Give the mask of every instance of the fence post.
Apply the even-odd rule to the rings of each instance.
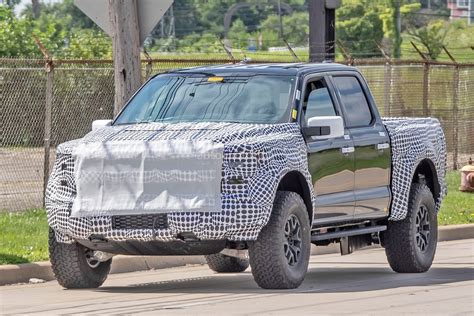
[[[458,121],[458,99],[459,77],[459,65],[456,63],[455,65],[453,83],[453,121],[454,125],[453,142],[454,146],[453,161],[453,169],[456,170],[458,169],[458,128],[459,130]]]
[[[53,92],[54,68],[53,60],[47,58],[45,67],[46,75],[46,92],[45,101],[46,99],[45,108],[44,135],[44,163],[43,186],[43,208],[44,206],[44,200],[49,176],[50,162],[51,137],[52,121],[52,114]]]
[[[458,121],[458,102],[459,94],[458,96],[459,82],[459,65],[455,59],[445,46],[443,46],[443,49],[454,64],[453,85],[453,144],[454,145],[453,152],[453,169],[456,170],[458,169],[458,134],[459,130]]]
[[[425,54],[421,52],[417,46],[412,42],[411,43],[412,45],[421,57],[423,61],[423,108],[423,116],[429,116],[428,100],[429,96],[429,79],[430,63],[428,59],[426,58]]]
[[[384,69],[385,70],[384,75],[384,116],[391,116],[390,106],[391,100],[391,95],[392,73],[392,64],[390,56],[386,53],[382,46],[376,42],[376,44],[379,49],[383,55],[386,61]]]
[[[45,207],[45,196],[47,184],[49,176],[50,160],[51,134],[52,122],[52,113],[53,91],[54,70],[54,66],[53,61],[50,57],[46,49],[37,37],[33,36],[36,43],[39,49],[44,57],[45,62],[46,82],[45,109],[44,132],[44,155],[43,178],[43,191],[42,206]]]
[[[429,80],[430,64],[428,60],[424,60],[423,67],[423,116],[429,116],[429,105],[428,101],[429,95]]]

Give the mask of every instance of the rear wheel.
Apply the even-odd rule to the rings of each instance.
[[[310,224],[306,207],[303,200],[297,193],[284,191],[278,191],[273,206],[272,214],[268,223],[261,231],[256,241],[250,244],[249,249],[249,255],[252,272],[255,280],[260,287],[268,289],[288,289],[297,288],[303,281],[308,268],[310,253]]]
[[[105,281],[110,270],[112,258],[104,262],[98,261],[93,255],[93,251],[77,243],[67,244],[57,242],[54,232],[50,227],[49,236],[49,254],[53,272],[59,284],[65,288],[71,289],[74,288],[96,288],[102,285]]]
[[[385,250],[389,264],[394,271],[404,273],[412,273],[425,272],[430,268],[434,258],[437,244],[437,215],[435,209],[435,203],[430,189],[424,184],[414,183],[411,189],[408,210],[406,218],[400,221],[390,221],[384,237]]]
[[[236,273],[245,271],[249,267],[249,262],[248,260],[235,257],[228,256],[223,254],[217,253],[218,254],[206,255],[205,257],[208,265],[210,269],[216,272],[221,273]]]

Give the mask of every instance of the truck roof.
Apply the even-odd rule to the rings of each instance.
[[[251,74],[284,75],[296,75],[300,74],[333,71],[353,71],[357,68],[337,63],[253,63],[251,64],[241,63],[235,64],[228,64],[203,66],[181,69],[170,71],[170,73],[198,73],[221,74],[228,73],[226,74],[245,73]]]

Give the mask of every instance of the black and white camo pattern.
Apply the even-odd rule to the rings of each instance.
[[[90,133],[80,140],[75,140],[58,146],[56,162],[49,181],[46,196],[49,224],[57,233],[58,239],[63,242],[71,241],[67,236],[78,239],[86,239],[92,234],[97,234],[113,240],[135,239],[140,240],[172,240],[181,232],[194,232],[199,239],[255,240],[262,227],[267,223],[271,212],[273,201],[280,180],[289,171],[299,171],[306,179],[309,187],[312,191],[311,177],[308,171],[307,150],[298,125],[294,123],[265,125],[257,124],[211,123],[181,123],[173,124],[151,123],[145,124],[107,127]],[[72,151],[81,143],[140,140],[149,142],[174,139],[193,140],[209,140],[224,144],[222,195],[222,208],[216,212],[192,212],[188,211],[168,213],[168,229],[155,231],[151,229],[132,229],[122,230],[112,229],[112,216],[99,216],[75,218],[69,216],[76,192]],[[229,183],[234,178],[244,179],[242,184]]]
[[[291,171],[298,171],[305,177],[311,191],[313,206],[315,201],[312,182],[307,163],[307,148],[298,124],[294,123],[266,125],[256,124],[214,123],[181,123],[173,124],[152,123],[148,124],[106,127],[88,134],[83,139],[67,142],[58,146],[56,162],[49,180],[46,195],[46,204],[49,225],[55,230],[58,241],[71,243],[73,239],[86,239],[92,235],[101,235],[108,239],[119,241],[126,240],[140,240],[145,241],[156,240],[167,241],[175,239],[179,233],[192,231],[200,239],[255,240],[270,217],[274,197],[279,183],[285,174]],[[76,193],[74,170],[73,149],[82,143],[138,140],[142,141],[167,140],[174,139],[197,140],[209,140],[224,144],[222,195],[222,208],[216,212],[168,212],[168,228],[160,230],[146,229],[112,229],[112,216],[69,217]],[[390,118],[384,120],[391,139],[393,165],[392,170],[392,198],[390,220],[401,220],[406,216],[410,186],[416,166],[424,159],[430,159],[436,167],[441,188],[441,192],[436,204],[437,211],[446,192],[445,180],[446,149],[442,130],[437,119],[418,119]],[[243,184],[234,184],[229,182],[237,177],[243,179]]]
[[[438,120],[433,118],[384,118],[383,121],[390,136],[392,156],[392,172],[391,183],[392,201],[389,220],[402,220],[406,217],[408,206],[409,194],[412,180],[417,167],[422,160],[428,159],[433,163],[437,173],[438,180],[440,187],[440,193],[436,201],[436,211],[438,212],[442,201],[447,192],[445,181],[446,165],[447,157],[445,139],[444,133]]]

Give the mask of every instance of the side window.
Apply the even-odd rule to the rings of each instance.
[[[333,102],[326,84],[324,80],[318,80],[307,84],[303,106],[303,111],[305,115],[305,120],[311,117],[318,116],[337,116],[334,106]]]
[[[372,114],[367,99],[357,78],[352,76],[337,76],[333,78],[340,95],[342,103],[346,113],[346,123],[347,127],[369,126],[372,120]]]

